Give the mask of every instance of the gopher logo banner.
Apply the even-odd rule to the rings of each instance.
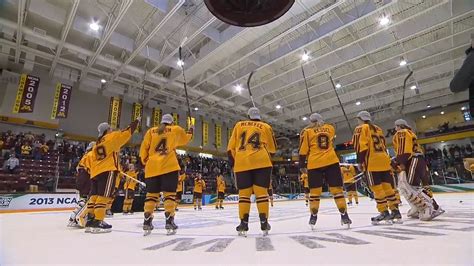
[[[118,129],[120,126],[120,122],[122,103],[122,99],[121,99],[117,97],[111,97],[109,111],[109,115],[108,122],[112,129]]]
[[[51,119],[66,118],[67,118],[68,114],[68,110],[72,92],[72,86],[60,83],[57,83],[56,88],[53,104],[52,114],[51,115]]]
[[[139,116],[142,120],[143,118],[143,105],[139,103],[133,103],[132,108],[132,122],[136,120]],[[141,132],[142,122],[143,121],[138,121],[140,122],[138,127],[137,128],[135,132]]]
[[[157,108],[153,108],[152,114],[153,120],[153,127],[155,127],[159,126],[159,125],[161,121],[162,113],[161,109]]]
[[[16,98],[13,109],[13,113],[32,113],[34,109],[34,105],[37,93],[39,88],[40,79],[41,78],[25,74],[22,74],[20,78],[19,85]]]

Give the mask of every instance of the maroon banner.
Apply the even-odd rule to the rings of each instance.
[[[37,93],[39,88],[40,79],[41,78],[25,74],[21,74],[20,80],[16,98],[15,103],[13,109],[13,113],[32,113],[34,109],[34,105]]]
[[[72,86],[60,83],[58,83],[57,82],[55,95],[53,103],[53,108],[51,117],[52,119],[63,118],[67,118],[68,114],[68,110],[72,92]]]

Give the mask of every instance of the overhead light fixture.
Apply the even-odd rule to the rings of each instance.
[[[358,101],[355,103],[357,106],[361,105],[361,103],[362,102]]]
[[[466,107],[464,106],[460,108],[462,109],[460,110],[465,111],[466,109]]]
[[[282,108],[281,105],[279,105],[279,104],[274,107],[277,109],[281,109]]]
[[[342,87],[343,86],[339,83],[336,83],[335,87],[338,89]]]
[[[446,113],[443,111],[441,111],[440,114],[443,115]]]
[[[105,84],[107,81],[104,79],[102,79],[100,80],[102,84]]]
[[[400,66],[404,66],[408,63],[407,62],[406,60],[402,58],[399,64]]]
[[[94,31],[98,31],[100,29],[100,25],[96,22],[93,22],[89,24],[90,29]]]
[[[299,136],[301,134],[298,133],[295,135]]]
[[[197,107],[195,107],[194,110],[197,111],[200,109]]]
[[[307,117],[305,116],[301,118],[303,119],[301,120],[306,121],[307,119]]]
[[[310,57],[309,56],[307,52],[305,51],[302,56],[302,60],[304,61],[308,61]]]
[[[185,64],[184,63],[180,58],[177,62],[177,64],[180,68],[181,67]]]
[[[234,88],[236,89],[234,90],[238,93],[241,93],[243,89],[242,85],[241,84],[237,84]]]
[[[291,161],[290,157],[289,159],[288,157],[287,161]]]
[[[423,115],[422,118],[425,119],[426,119],[426,115]]]
[[[429,104],[428,103],[427,108],[431,108],[431,105]]]
[[[390,19],[387,17],[389,16],[383,15],[379,18],[379,24],[382,26],[384,26],[390,23]]]
[[[416,85],[412,85],[410,88],[411,90],[415,90],[417,88]]]

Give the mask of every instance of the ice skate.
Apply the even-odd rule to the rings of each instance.
[[[215,209],[219,209],[219,207],[217,206],[215,206]]]
[[[200,205],[198,208],[199,211],[202,211],[202,207]]]
[[[403,224],[402,217],[400,212],[397,208],[396,210],[393,210],[390,215],[390,220],[391,220],[393,224]]]
[[[240,236],[247,237],[247,233],[249,229],[248,224],[248,215],[247,213],[244,217],[244,219],[241,219],[241,223],[236,227],[236,231],[238,232],[238,236]]]
[[[375,225],[391,225],[392,223],[391,219],[390,218],[390,213],[387,211],[383,211],[385,212],[382,212],[377,216],[371,218],[372,224]]]
[[[437,207],[439,208],[435,210],[432,213],[432,219],[433,219],[439,216],[444,213],[445,213],[445,209],[444,211],[441,207]]]
[[[85,229],[85,233],[90,233],[92,229],[92,224],[94,220],[94,216],[90,214],[87,214],[86,218]]]
[[[123,211],[123,215],[128,215],[130,213],[127,211]]]
[[[111,232],[112,225],[108,224],[104,221],[94,220],[92,223],[91,229],[91,233],[96,234],[104,233],[108,233]]]
[[[348,206],[352,206],[352,202],[348,202],[347,204]]]
[[[316,229],[316,225],[315,227],[317,220],[317,214],[311,214],[310,218],[309,223],[311,230],[315,231],[314,230]]]
[[[144,216],[145,216],[143,224],[144,236],[150,235],[152,231],[154,228],[152,221],[153,221],[153,214],[147,213],[145,213]]]
[[[268,224],[268,219],[267,219],[265,214],[259,214],[261,229],[263,233],[263,236],[267,236],[269,231],[271,230],[271,227],[269,223]]]
[[[224,209],[224,207],[222,206],[220,206],[220,209]]]
[[[174,217],[169,214],[170,213],[165,213],[166,221],[165,228],[167,231],[167,235],[172,235],[176,234],[178,227],[174,222]]]
[[[106,217],[113,217],[113,212],[109,209],[110,210],[106,210]]]
[[[67,227],[72,228],[78,228],[80,227],[76,220],[72,218],[69,218],[69,220],[67,226]]]
[[[341,225],[346,226],[347,229],[350,229],[350,226],[352,223],[351,219],[349,217],[347,212],[343,212],[345,213],[341,213]]]
[[[417,208],[415,207],[413,207],[408,210],[407,215],[409,218],[418,219],[419,219],[419,212]]]

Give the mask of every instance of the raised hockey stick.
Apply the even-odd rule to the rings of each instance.
[[[146,187],[146,184],[144,182],[140,181],[137,179],[121,171],[120,172],[121,174],[127,178],[138,183],[139,184],[144,187]]]
[[[247,80],[247,87],[249,94],[253,107],[256,107],[253,97],[251,89],[250,84],[251,79],[255,71],[252,71],[249,75],[248,79]]]
[[[187,108],[187,120],[190,119],[189,123],[190,125],[192,120],[191,117],[191,111],[188,94],[187,88],[187,84],[185,75],[184,66],[184,61],[182,58],[182,46],[180,46],[178,51],[179,57],[180,63],[181,61],[180,67],[181,65],[183,79],[184,83],[184,87],[186,100]]]
[[[409,78],[413,75],[413,71],[410,71],[408,75],[406,77],[404,81],[403,88],[402,104],[400,112],[401,113],[403,112],[405,101],[405,97],[406,85]]]
[[[337,91],[333,80],[331,75],[329,75],[330,80],[335,93],[338,100],[339,104],[341,108],[347,123],[350,130],[352,132],[353,130],[350,123],[344,108],[340,99],[339,95]]]
[[[304,70],[303,64],[301,64],[301,69],[305,84],[306,92],[307,92],[307,96],[309,104],[311,115],[313,112],[313,111],[310,97],[309,92],[308,86]]]

